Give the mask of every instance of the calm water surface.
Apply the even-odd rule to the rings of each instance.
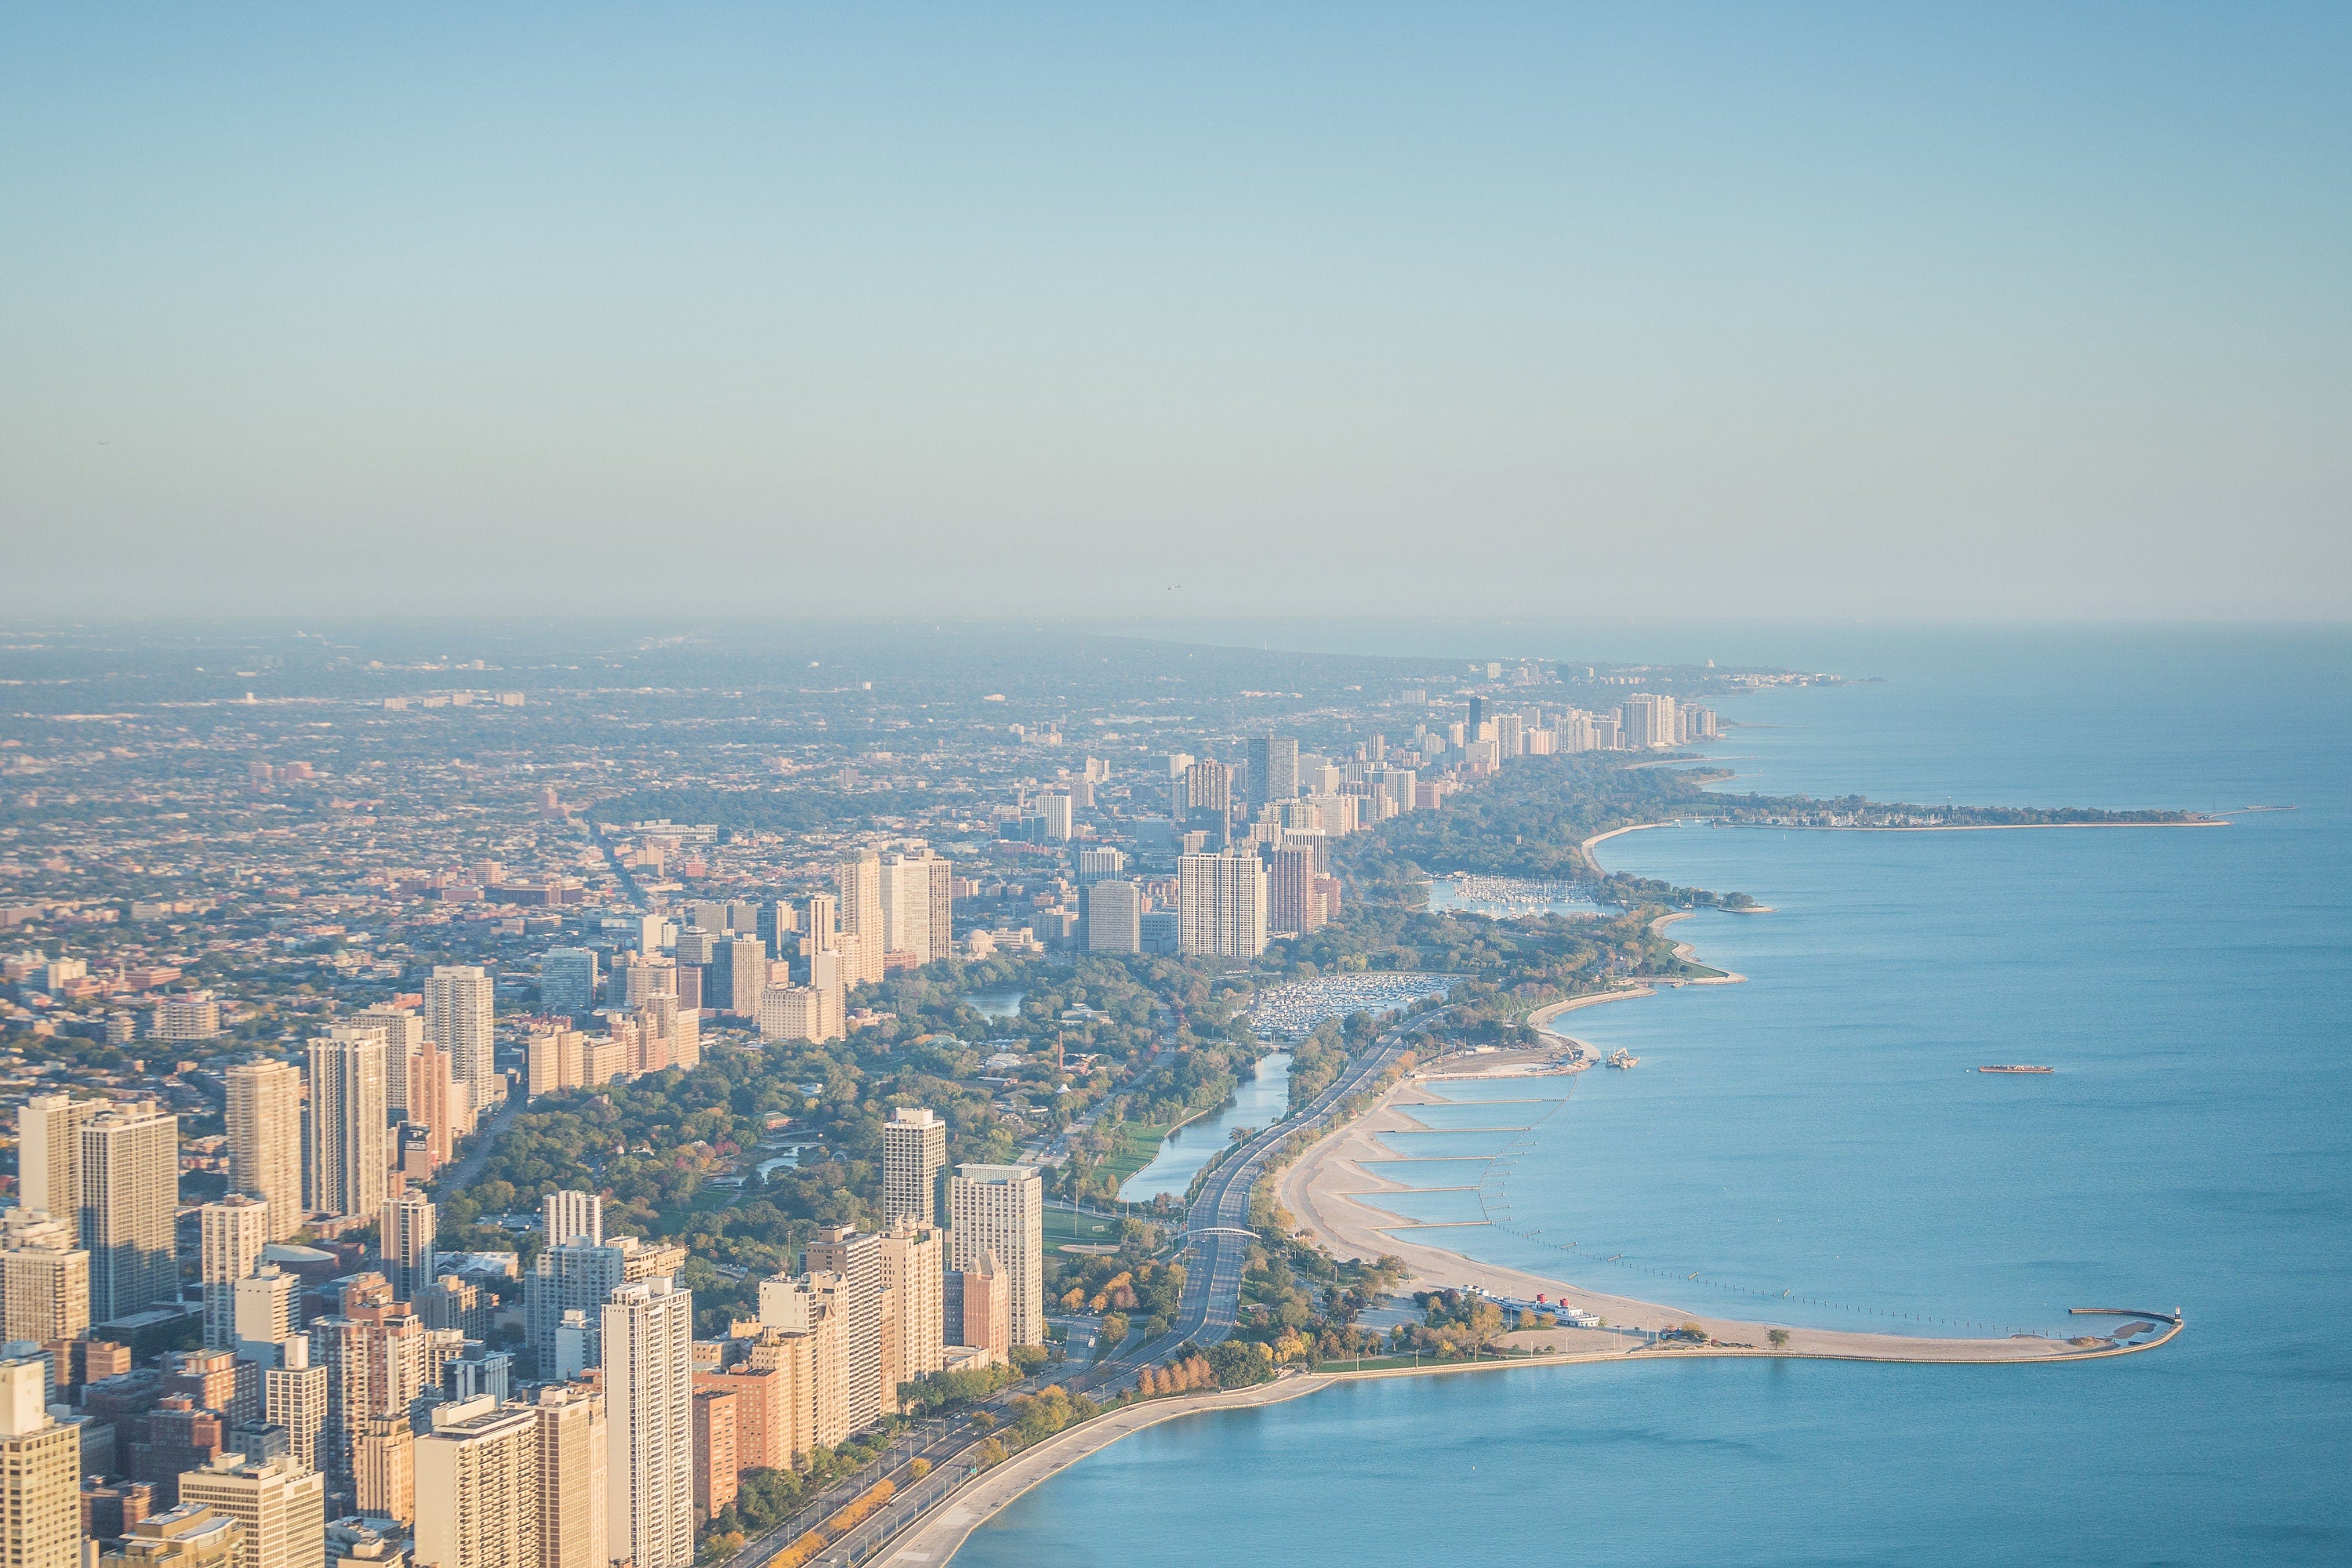
[[[1398,1201],[1420,1218],[1496,1222],[1451,1233],[1464,1251],[1606,1288],[1731,1315],[1936,1332],[1935,1319],[2063,1329],[2068,1306],[2183,1307],[2190,1331],[2162,1352],[2073,1367],[1901,1367],[1811,1363],[1695,1363],[1524,1371],[1345,1386],[1271,1410],[1181,1421],[1115,1446],[1030,1494],[974,1536],[959,1564],[1391,1563],[2335,1563],[2352,1561],[2352,1367],[2340,1315],[2352,1282],[2352,645],[2332,634],[1885,636],[1748,633],[1749,646],[1678,650],[1887,676],[1885,684],[1777,693],[1729,704],[1736,787],[1921,801],[2300,809],[2242,816],[2230,828],[1854,835],[1680,827],[1622,837],[1601,852],[1611,868],[1758,896],[1778,913],[1700,916],[1675,930],[1746,984],[1679,990],[1573,1015],[1579,1035],[1643,1058],[1635,1070],[1568,1079],[1562,1104],[1511,1106],[1525,1134],[1428,1133],[1412,1152],[1503,1156],[1485,1196],[1434,1193]],[[1475,1164],[1394,1168],[1428,1186],[1460,1185]],[[2049,1078],[1988,1078],[1969,1068],[2009,1060],[2051,1064]],[[1433,1124],[1501,1125],[1500,1109],[1472,1106]]]
[[[1291,1058],[1287,1052],[1276,1052],[1258,1059],[1255,1078],[1239,1082],[1234,1098],[1222,1109],[1177,1129],[1162,1144],[1154,1160],[1123,1184],[1118,1196],[1126,1202],[1149,1202],[1163,1193],[1181,1198],[1189,1189],[1192,1179],[1215,1152],[1226,1145],[1234,1128],[1263,1129],[1280,1118],[1287,1109],[1287,1072]]]

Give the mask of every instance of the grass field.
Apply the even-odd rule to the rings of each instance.
[[[1043,1211],[1043,1242],[1049,1252],[1069,1243],[1117,1245],[1118,1238],[1118,1222],[1048,1206]]]
[[[1172,1127],[1129,1124],[1122,1128],[1124,1138],[1120,1152],[1104,1162],[1099,1170],[1114,1176],[1121,1184],[1150,1164]]]

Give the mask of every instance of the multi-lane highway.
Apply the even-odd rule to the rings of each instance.
[[[1223,1341],[1235,1324],[1245,1258],[1257,1239],[1249,1228],[1251,1196],[1270,1156],[1286,1140],[1326,1127],[1347,1101],[1394,1065],[1412,1036],[1444,1012],[1440,1009],[1417,1016],[1381,1036],[1373,1047],[1352,1059],[1337,1079],[1300,1110],[1255,1134],[1211,1168],[1191,1203],[1186,1235],[1186,1283],[1177,1319],[1166,1334],[1150,1342],[1136,1340],[1065,1384],[1089,1393],[1112,1392],[1132,1381],[1144,1368],[1170,1361],[1185,1343],[1210,1344]]]
[[[1049,1381],[1090,1396],[1106,1396],[1131,1384],[1145,1368],[1170,1362],[1184,1345],[1221,1342],[1235,1325],[1245,1258],[1257,1239],[1249,1228],[1251,1194],[1271,1155],[1286,1139],[1328,1126],[1344,1103],[1395,1064],[1412,1037],[1444,1013],[1442,1007],[1389,1030],[1308,1105],[1237,1146],[1209,1172],[1191,1205],[1186,1235],[1187,1279],[1177,1320],[1166,1333],[1148,1342],[1139,1338],[1079,1371],[1051,1367],[991,1403],[1003,1404]],[[887,1476],[900,1489],[889,1504],[827,1546],[814,1561],[825,1568],[856,1563],[940,1504],[977,1470],[972,1455],[992,1423],[968,1411],[950,1420],[921,1423],[866,1470],[836,1485],[821,1503],[742,1549],[733,1562],[754,1568],[825,1515]],[[919,1457],[929,1462],[930,1474],[916,1479],[908,1461]]]

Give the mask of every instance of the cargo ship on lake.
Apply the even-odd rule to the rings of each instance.
[[[2052,1074],[2054,1069],[2049,1066],[2029,1065],[1988,1065],[1973,1069],[1979,1073],[2000,1074]]]

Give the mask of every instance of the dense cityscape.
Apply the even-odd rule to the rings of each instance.
[[[1462,1037],[1517,1037],[1533,1003],[1658,959],[1658,943],[1541,920],[1498,962],[1484,920],[1412,912],[1426,892],[1370,847],[1521,767],[1571,757],[1611,768],[1717,736],[1712,700],[1805,676],[1313,658],[1090,638],[1053,650],[988,639],[951,675],[913,676],[879,638],[806,661],[732,658],[706,638],[405,658],[302,632],[131,649],[72,631],[8,639],[17,710],[0,739],[0,919],[7,927],[5,1074],[17,1136],[3,1256],[6,1483],[23,1564],[678,1568],[760,1552],[804,1562],[929,1470],[924,1443],[973,1470],[1108,1404],[1266,1379],[1286,1363],[1381,1347],[1358,1319],[1396,1279],[1292,1240],[1258,1194],[1245,1272],[1221,1318],[1181,1202],[1118,1205],[1117,1188],[1170,1127],[1224,1100],[1273,1039],[1294,1041],[1293,1108],[1355,1086],[1382,1016],[1445,1010]]]

